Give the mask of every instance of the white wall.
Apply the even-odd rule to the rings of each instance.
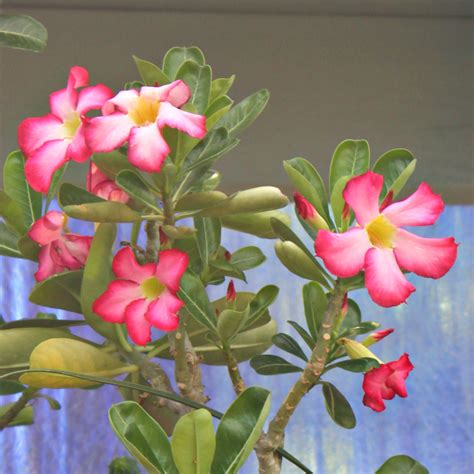
[[[400,146],[411,149],[420,159],[415,181],[427,180],[451,202],[473,202],[472,183],[472,19],[450,18],[443,19],[283,15],[178,13],[27,9],[20,12],[35,16],[48,27],[50,39],[46,53],[40,54],[0,49],[0,149],[2,158],[16,146],[16,126],[23,117],[47,113],[47,98],[50,91],[64,86],[69,67],[77,63],[90,69],[92,81],[105,82],[115,88],[136,77],[131,53],[156,62],[170,46],[197,44],[203,49],[216,76],[236,73],[238,77],[232,93],[237,100],[262,87],[269,88],[272,95],[270,104],[254,126],[243,135],[241,145],[220,163],[219,168],[224,171],[223,186],[229,190],[261,184],[275,184],[290,192],[281,164],[282,160],[301,155],[314,162],[325,175],[333,149],[343,138],[366,138],[370,141],[374,158],[387,149]],[[69,179],[79,181],[83,178],[75,167]]]

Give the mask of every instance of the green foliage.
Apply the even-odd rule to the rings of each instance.
[[[122,170],[116,177],[116,183],[121,188],[131,197],[137,201],[143,204],[152,210],[159,213],[161,210],[157,204],[156,200],[157,198],[156,194],[149,183],[136,171],[128,170]]]
[[[272,220],[281,222],[285,225],[290,225],[290,220],[288,215],[282,212],[276,211],[267,211],[258,213],[244,214],[226,215],[221,217],[221,222],[224,227],[263,238],[269,239],[273,239],[277,236],[272,225]]]
[[[209,99],[212,77],[212,72],[210,66],[206,65],[200,65],[193,61],[185,61],[180,67],[175,78],[183,80],[190,90],[191,96],[189,103],[194,105],[198,114],[204,114],[207,109],[209,103]]]
[[[4,219],[5,223],[9,228],[11,230],[17,234],[22,235],[26,232],[28,228],[23,217],[22,211],[18,204],[3,191],[0,190],[0,216]]]
[[[26,388],[26,387],[20,383],[12,380],[0,380],[0,396],[14,394],[22,392],[27,389]]]
[[[135,459],[131,458],[124,456],[120,457],[114,458],[108,467],[108,474],[142,474]]]
[[[351,372],[360,373],[364,373],[374,368],[379,367],[379,363],[376,359],[370,358],[362,358],[356,359],[345,360],[331,365],[326,367],[325,372],[334,368],[339,368]]]
[[[248,246],[240,249],[232,253],[230,263],[239,269],[243,271],[248,270],[255,268],[263,263],[267,259],[263,253],[258,247],[252,246]]]
[[[8,427],[21,426],[26,425],[30,425],[34,423],[34,412],[32,406],[27,406],[22,408],[15,418],[6,426]],[[10,403],[5,405],[0,406],[0,418],[13,407],[14,403]]]
[[[38,318],[38,315],[37,318],[27,319],[21,319],[14,321],[9,322],[4,324],[0,326],[0,330],[10,329],[15,328],[30,328],[34,327],[41,328],[65,328],[74,326],[78,326],[87,324],[87,322],[83,320],[62,320],[46,318]],[[46,312],[41,314],[47,314]]]
[[[258,355],[252,358],[250,364],[253,369],[260,375],[278,375],[296,372],[301,372],[304,370],[299,367],[292,364],[281,357],[275,355],[266,354],[262,355]]]
[[[133,58],[141,78],[145,84],[145,85],[149,86],[164,85],[169,83],[171,81],[169,79],[158,66],[148,61],[141,59],[134,55]]]
[[[351,429],[355,427],[356,423],[356,419],[352,409],[349,403],[339,390],[332,384],[328,382],[322,382],[323,395],[324,395],[326,407],[328,413],[335,423],[344,428]]]
[[[280,333],[273,336],[272,340],[275,346],[297,357],[306,362],[309,360],[306,355],[300,346],[294,338],[287,334]]]
[[[6,15],[2,14],[0,17],[0,46],[25,50],[36,52],[41,52],[45,49],[48,37],[47,29],[38,21],[30,16],[22,15]]]
[[[375,474],[430,474],[427,468],[417,461],[409,456],[405,455],[397,455],[390,458],[383,463],[377,470]]]
[[[197,231],[197,243],[200,257],[205,269],[209,264],[209,260],[218,249],[221,241],[221,224],[219,218],[204,218],[194,217],[194,224]]]
[[[321,285],[316,282],[310,282],[303,286],[303,295],[304,309],[307,327],[313,340],[317,338],[323,318],[323,316],[328,304],[326,295]]]
[[[12,231],[8,228],[4,222],[0,222],[0,255],[19,258],[23,257],[22,253],[19,251],[17,241],[17,235]]]
[[[185,62],[192,61],[201,66],[204,66],[205,60],[203,53],[199,48],[194,46],[195,47],[175,47],[170,49],[166,54],[163,61],[163,72],[170,80],[174,80],[177,76],[178,71]]]

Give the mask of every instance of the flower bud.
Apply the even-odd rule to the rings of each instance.
[[[226,295],[226,298],[228,302],[235,302],[237,295],[235,289],[233,280],[232,279],[229,283]]]
[[[351,339],[346,338],[342,338],[339,342],[343,345],[346,350],[347,355],[352,359],[369,358],[375,359],[381,364],[383,363],[380,359],[362,344],[358,342]]]
[[[363,340],[362,343],[365,347],[367,347],[377,342],[378,342],[393,332],[394,332],[394,328],[388,328],[390,329],[380,330],[372,333]]]
[[[305,197],[296,191],[294,194],[294,199],[296,208],[299,215],[303,220],[313,228],[319,230],[323,229],[325,230],[329,230],[329,227],[326,221],[319,215],[317,211],[309,201],[304,198]]]

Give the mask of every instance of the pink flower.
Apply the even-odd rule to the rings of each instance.
[[[415,192],[405,200],[389,204],[381,211],[379,207],[379,198],[383,184],[383,176],[369,171],[350,180],[343,191],[343,196],[346,202],[354,211],[358,226],[338,234],[323,230],[319,231],[315,244],[315,249],[318,256],[322,258],[328,270],[338,277],[345,278],[351,277],[365,269],[365,284],[372,299],[381,306],[387,307],[397,305],[405,301],[415,288],[404,276],[402,269],[424,277],[439,278],[449,271],[457,257],[457,245],[453,238],[423,238],[404,230],[401,226],[422,226],[434,224],[445,207],[441,197],[433,193],[430,187],[423,182]]]
[[[112,265],[113,272],[118,279],[112,281],[105,292],[93,302],[92,310],[106,321],[113,323],[125,323],[130,337],[136,344],[144,345],[151,340],[151,326],[166,331],[172,331],[178,327],[179,319],[177,313],[184,304],[176,295],[179,288],[180,280],[188,265],[189,258],[186,253],[176,249],[164,250],[160,252],[158,263],[148,263],[142,266],[138,263],[132,250],[128,247],[124,247],[115,256]]]
[[[294,196],[295,206],[300,217],[312,227],[315,229],[323,229],[327,230],[329,229],[328,225],[324,219],[320,216],[314,206],[299,193],[295,191]]]
[[[237,296],[233,280],[231,280],[228,285],[228,286],[226,294],[226,300],[229,302],[235,302]]]
[[[86,185],[87,191],[107,200],[125,203],[128,202],[129,198],[128,194],[116,185],[115,181],[110,179],[91,161],[87,177],[87,183]]]
[[[410,361],[408,356],[405,352],[398,360],[383,364],[376,368],[373,368],[364,375],[363,386],[364,393],[363,404],[378,412],[384,411],[385,407],[383,400],[391,400],[397,395],[404,398],[407,396],[407,392],[405,382],[410,372],[414,367]]]
[[[363,345],[367,347],[380,341],[395,331],[394,330],[393,328],[388,328],[390,329],[387,329],[376,331],[368,335],[362,342]]]
[[[25,168],[26,177],[31,187],[37,191],[45,193],[48,191],[54,172],[71,159],[78,162],[85,162],[91,155],[91,151],[85,141],[83,123],[86,119],[84,115],[91,110],[98,109],[113,95],[112,91],[102,84],[85,88],[78,92],[76,88],[87,86],[89,79],[88,71],[82,67],[76,66],[71,68],[66,88],[53,92],[50,96],[50,105],[51,113],[41,117],[28,118],[22,121],[18,129],[18,139],[19,145],[27,160]]]
[[[190,96],[190,90],[184,82],[178,80],[160,87],[143,86],[139,92],[134,89],[119,92],[116,96],[106,102],[102,108],[103,116],[92,119],[88,125],[85,133],[88,144],[94,152],[109,152],[123,145],[128,141],[128,156],[130,163],[142,170],[149,172],[159,172],[163,162],[171,150],[160,131],[166,126],[180,130],[195,138],[202,138],[206,135],[205,117],[178,109],[187,102]]]
[[[39,262],[39,266],[38,270],[35,274],[35,280],[41,281],[55,274],[70,270],[76,270],[82,268],[86,262],[92,240],[92,237],[68,233],[63,233],[63,228],[67,219],[63,213],[56,211],[50,211],[34,223],[28,233],[31,239],[38,243],[41,247],[38,258]]]

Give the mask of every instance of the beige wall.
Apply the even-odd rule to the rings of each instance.
[[[473,202],[472,183],[472,19],[443,19],[283,15],[194,14],[149,12],[114,12],[78,10],[28,10],[21,11],[35,16],[48,27],[50,39],[46,52],[41,55],[4,49],[0,51],[0,149],[2,158],[16,146],[16,126],[23,117],[46,113],[48,92],[63,87],[69,66],[76,64],[84,65],[90,70],[93,81],[103,81],[116,88],[136,77],[131,54],[158,61],[166,50],[173,45],[198,45],[203,49],[216,76],[234,73],[238,76],[232,95],[237,100],[262,87],[268,87],[272,94],[269,106],[253,127],[243,134],[241,144],[217,166],[224,172],[223,186],[229,190],[260,184],[275,184],[289,191],[281,165],[282,160],[301,155],[314,162],[325,175],[333,149],[343,138],[368,138],[375,157],[387,149],[399,146],[411,149],[420,160],[415,180],[428,180],[451,202]],[[75,167],[70,176],[71,180],[80,181],[83,177]]]

